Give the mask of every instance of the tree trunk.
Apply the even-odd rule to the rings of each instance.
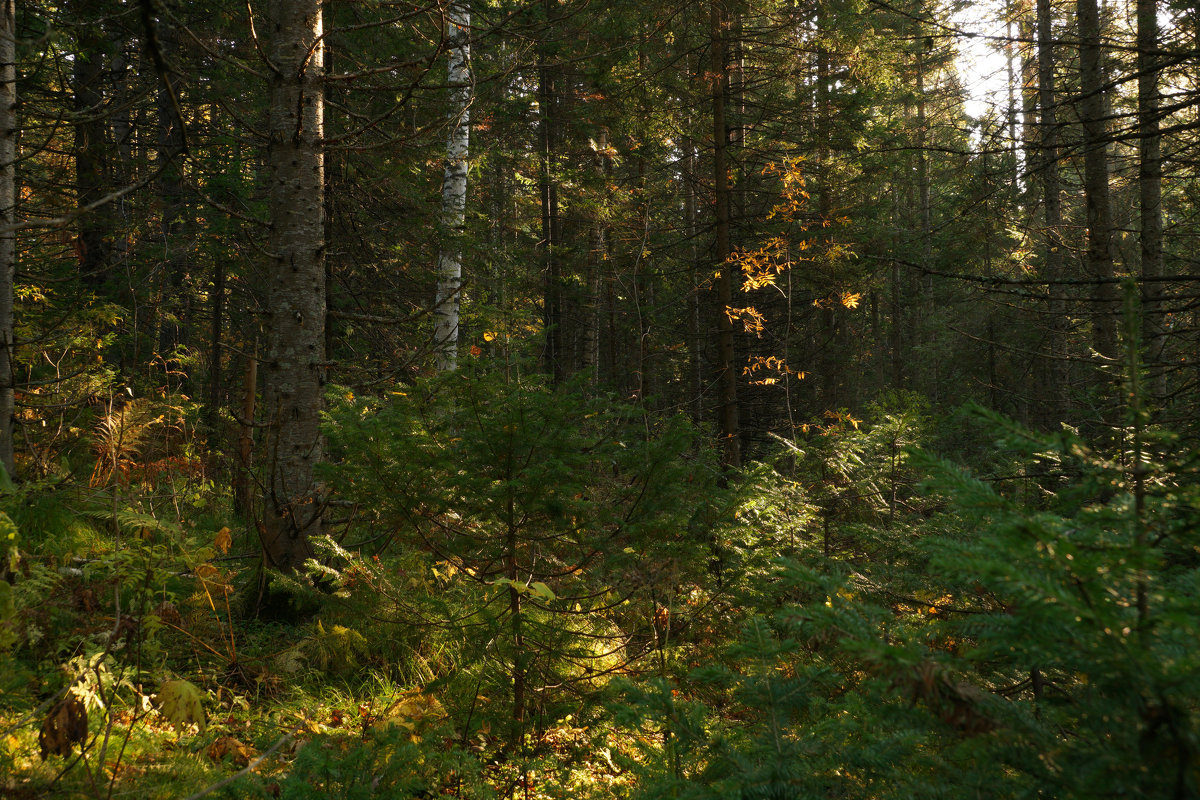
[[[1018,93],[1024,96],[1026,88],[1023,84],[1029,59],[1022,59],[1018,50],[1017,33],[1029,13],[1028,0],[1018,1],[1008,0],[1006,10],[1006,41],[1004,45],[1007,79],[1007,98],[1006,119],[1011,161],[1012,190],[1015,196],[1024,182],[1021,167],[1018,122],[1019,117],[1018,102]],[[1023,81],[1018,84],[1018,77]]]
[[[1143,344],[1157,375],[1162,376],[1161,358],[1162,314],[1156,298],[1162,288],[1152,280],[1163,275],[1163,248],[1161,141],[1159,119],[1159,67],[1156,55],[1159,44],[1157,0],[1137,0],[1138,101],[1140,241],[1143,308]],[[1164,391],[1163,380],[1155,380],[1154,385],[1157,394]]]
[[[213,285],[210,300],[210,311],[211,323],[209,345],[210,359],[206,402],[204,412],[204,421],[207,432],[210,451],[215,458],[223,446],[219,438],[220,422],[220,411],[224,389],[223,384],[222,358],[223,352],[222,342],[224,327],[226,288],[226,261],[217,257],[213,266]]]
[[[1016,7],[1018,36],[1023,40],[1034,44],[1028,44],[1021,62],[1021,135],[1020,148],[1023,155],[1026,179],[1022,194],[1023,205],[1031,216],[1035,213],[1038,189],[1034,174],[1039,162],[1039,145],[1041,138],[1039,123],[1039,105],[1041,49],[1039,14],[1039,9],[1031,7],[1030,0],[1014,0]]]
[[[1077,0],[1077,13],[1079,29],[1080,91],[1079,116],[1083,132],[1084,170],[1088,236],[1086,260],[1091,276],[1100,282],[1095,295],[1093,342],[1095,350],[1103,356],[1111,358],[1116,356],[1115,288],[1111,282],[1115,273],[1113,253],[1113,236],[1107,151],[1107,125],[1105,119],[1105,95],[1100,34],[1100,18],[1097,0]]]
[[[269,322],[266,370],[265,412],[268,416],[267,455],[270,475],[264,512],[263,542],[267,563],[285,572],[293,571],[312,555],[311,539],[322,532],[321,495],[313,475],[313,466],[323,458],[319,424],[324,376],[325,284],[323,118],[323,49],[321,0],[272,0],[269,6],[271,75],[268,148],[271,270],[268,305]]]
[[[434,344],[437,370],[452,371],[457,365],[460,295],[462,283],[462,240],[464,228],[469,162],[469,116],[473,90],[470,62],[470,10],[466,0],[457,0],[449,6],[447,25],[449,52],[448,78],[450,111],[450,126],[447,138],[447,153],[443,179],[441,218],[441,246],[438,257],[438,281],[435,303],[435,323]]]
[[[607,193],[608,166],[610,158],[608,131],[604,126],[597,133],[593,165],[598,191],[591,226],[586,292],[582,364],[590,385],[595,386],[599,383],[601,279],[608,261],[608,223],[606,216],[604,197]]]
[[[153,313],[161,319],[150,329],[159,331],[156,347],[161,355],[170,362],[172,371],[184,371],[172,356],[179,347],[190,344],[190,332],[184,328],[190,317],[185,308],[185,276],[188,268],[187,249],[178,242],[184,227],[185,204],[181,169],[178,158],[184,149],[185,139],[177,99],[170,87],[160,79],[156,97],[157,131],[156,156],[163,168],[156,185],[162,210],[159,232],[162,242],[162,259],[165,283],[168,288]],[[171,61],[179,48],[174,24],[163,24],[158,27],[158,41],[163,57]],[[208,414],[215,414],[215,409],[208,409]]]
[[[1043,216],[1045,225],[1042,266],[1042,276],[1049,283],[1049,359],[1046,367],[1044,395],[1049,398],[1043,422],[1052,425],[1062,420],[1067,409],[1067,375],[1066,318],[1063,286],[1054,283],[1063,279],[1063,257],[1061,193],[1058,163],[1058,124],[1056,106],[1054,47],[1051,0],[1037,0],[1037,37],[1038,99],[1040,138],[1038,168],[1042,190]]]
[[[918,38],[916,57],[916,170],[920,241],[920,261],[923,272],[933,267],[933,235],[928,141],[929,125],[926,96],[927,60],[933,42],[925,33],[923,23],[918,19],[916,30]],[[915,338],[912,345],[917,349],[933,343],[935,324],[933,318],[935,309],[932,273],[914,276],[915,288],[913,310]],[[939,389],[937,372],[939,359],[912,359],[914,377],[917,388],[936,402]]]
[[[256,411],[258,355],[257,344],[253,351],[245,357],[243,384],[243,395],[241,409],[242,421],[239,427],[238,450],[238,462],[233,485],[234,509],[245,518],[251,518],[254,512],[252,473],[253,459],[253,428],[252,424]]]
[[[817,205],[818,219],[821,226],[831,223],[834,216],[833,180],[834,172],[829,142],[833,127],[830,92],[832,83],[830,54],[822,39],[816,49],[816,94],[817,174],[818,180]],[[817,312],[818,340],[817,362],[818,402],[817,412],[836,410],[843,404],[840,394],[841,347],[840,324],[837,310],[831,302],[822,306]],[[828,24],[821,9],[818,13],[817,24],[820,37],[825,35]],[[821,235],[830,240],[833,234],[827,229]],[[923,87],[918,82],[918,92]]]
[[[730,262],[731,249],[730,232],[730,191],[727,156],[729,137],[726,115],[729,99],[729,71],[725,40],[727,24],[726,14],[720,0],[712,0],[710,16],[714,188],[716,241],[714,256],[719,272],[717,280],[718,300],[718,359],[720,412],[718,418],[722,465],[735,469],[741,465],[739,434],[737,374],[735,356],[733,321],[729,313],[732,303],[733,283],[736,266]]]
[[[15,224],[16,216],[16,184],[17,128],[15,0],[2,0],[0,7],[0,229],[0,341],[0,463],[11,477],[15,474],[14,449],[15,372],[13,362],[15,344],[14,327],[14,276],[17,257]]]
[[[107,176],[106,130],[102,89],[104,78],[103,57],[107,44],[97,26],[87,21],[94,2],[80,2],[75,10],[81,19],[72,73],[74,101],[74,156],[76,172],[76,204],[81,211],[104,195],[109,183]],[[112,236],[109,207],[103,206],[80,214],[77,244],[79,270],[85,285],[93,289],[100,289],[108,282],[110,268]]]
[[[689,289],[687,301],[687,333],[690,385],[690,404],[692,419],[698,425],[704,421],[704,379],[703,364],[704,336],[701,321],[701,287],[704,281],[703,273],[707,271],[701,263],[698,242],[699,231],[697,202],[699,157],[696,145],[690,137],[683,142],[683,223],[688,242],[689,278]]]
[[[539,182],[541,205],[542,244],[545,256],[545,274],[543,308],[543,320],[545,340],[545,368],[555,382],[559,382],[566,376],[562,271],[558,249],[560,233],[558,190],[555,163],[558,147],[555,114],[556,95],[555,72],[551,64],[548,45],[541,43],[538,53],[538,120],[541,155]],[[543,0],[548,23],[553,13],[551,0]]]

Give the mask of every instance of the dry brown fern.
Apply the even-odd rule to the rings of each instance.
[[[155,410],[145,399],[134,399],[120,405],[110,403],[107,410],[96,423],[93,435],[93,449],[98,457],[89,484],[94,487],[106,485],[117,472],[127,473],[128,466],[137,456],[150,430],[164,420],[162,414],[155,416]]]

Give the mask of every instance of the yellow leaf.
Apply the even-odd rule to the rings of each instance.
[[[185,680],[165,681],[160,687],[157,697],[160,713],[165,717],[179,730],[185,725],[196,724],[202,734],[206,728],[206,719],[202,704],[203,695],[195,685]]]
[[[227,527],[222,527],[217,533],[214,540],[214,546],[224,554],[228,553],[232,543],[231,530]]]
[[[235,738],[228,736],[224,736],[219,738],[210,745],[207,751],[208,758],[214,761],[219,762],[227,758],[235,765],[244,767],[249,765],[250,761],[257,756],[257,751]]]
[[[194,574],[203,580],[209,580],[219,575],[219,570],[210,563],[204,563],[197,565],[194,569]]]
[[[375,730],[394,726],[408,731],[413,741],[418,741],[422,731],[432,723],[445,717],[447,713],[434,695],[418,692],[414,692],[406,695],[386,709],[372,726]]]

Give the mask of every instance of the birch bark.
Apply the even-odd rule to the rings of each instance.
[[[465,0],[455,0],[448,9],[447,36],[449,47],[448,81],[450,108],[450,125],[447,140],[447,154],[443,178],[441,220],[441,244],[438,257],[438,282],[435,301],[435,327],[434,342],[437,370],[452,371],[457,367],[457,348],[459,333],[459,312],[462,281],[462,237],[464,228],[469,165],[469,115],[473,92],[470,58],[470,8]]]

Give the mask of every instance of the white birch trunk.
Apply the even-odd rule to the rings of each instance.
[[[15,224],[16,212],[16,145],[17,131],[16,108],[16,51],[15,0],[0,0],[0,226],[3,230],[0,234],[0,461],[11,477],[15,473],[14,454],[14,415],[15,375],[13,367],[14,332],[14,276],[17,253]]]
[[[434,345],[438,371],[456,370],[459,329],[459,312],[462,281],[462,237],[464,228],[469,162],[469,114],[473,91],[470,63],[470,10],[466,0],[453,0],[448,10],[447,33],[449,49],[448,81],[450,110],[446,160],[443,179],[441,218],[441,241],[437,264],[438,280],[435,301],[435,322]]]
[[[268,307],[270,313],[265,374],[264,406],[268,419],[267,456],[270,472],[263,522],[263,544],[268,563],[284,572],[294,571],[312,554],[311,539],[321,534],[321,494],[314,480],[313,466],[323,458],[319,424],[325,368],[325,287],[323,105],[323,46],[321,0],[274,0],[269,4],[271,74],[268,148],[271,270]]]

